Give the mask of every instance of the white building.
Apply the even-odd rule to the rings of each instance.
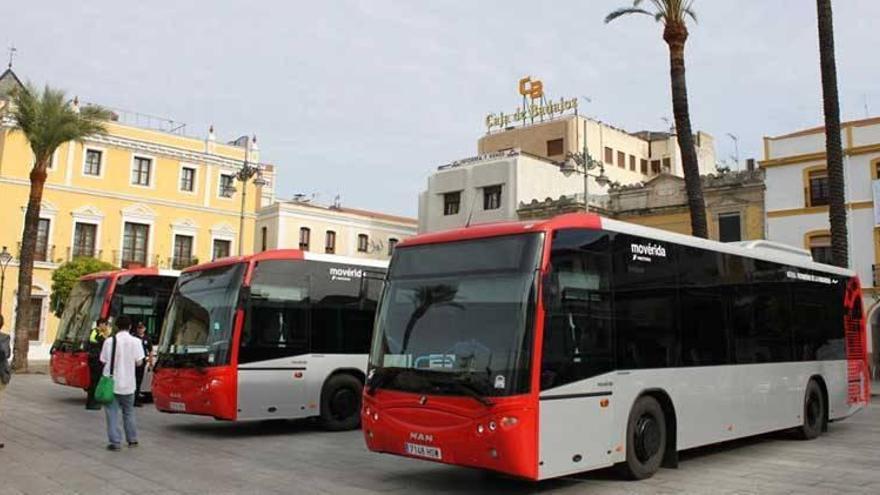
[[[388,259],[398,242],[416,233],[416,219],[345,207],[338,205],[324,206],[305,201],[290,200],[277,202],[258,210],[254,251],[259,252],[269,249],[290,248],[320,253],[335,254],[357,258]]]
[[[574,115],[486,134],[478,142],[478,156],[457,161],[441,166],[428,179],[428,186],[419,197],[419,232],[426,232],[464,226],[467,222],[478,223],[516,219],[518,205],[563,196],[583,198],[585,188],[583,174],[563,175],[559,167],[569,154],[582,153],[585,148],[592,158],[601,162],[604,174],[612,183],[631,184],[642,182],[663,173],[681,177],[683,173],[680,155],[675,136],[669,133],[641,131],[633,134],[588,118]],[[710,135],[700,131],[695,137],[701,175],[716,172],[714,142]],[[591,177],[588,186],[591,206],[602,206],[607,199],[604,188]],[[590,173],[599,174],[598,168]]]
[[[830,238],[828,208],[828,192],[824,126],[764,139],[764,159],[759,165],[765,169],[766,193],[767,239],[810,249],[816,261],[830,261]],[[859,274],[863,289],[865,308],[871,330],[869,334],[869,353],[873,347],[870,342],[880,342],[880,313],[877,302],[880,291],[878,285],[877,268],[880,264],[880,117],[843,123],[841,137],[843,145],[849,242],[849,257],[851,266]],[[877,370],[878,353],[874,353],[873,361]]]

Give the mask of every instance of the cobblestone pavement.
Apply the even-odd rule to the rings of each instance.
[[[309,421],[229,424],[205,418],[161,414],[150,406],[138,410],[142,446],[116,453],[106,451],[103,413],[84,410],[82,391],[55,385],[44,375],[15,376],[0,402],[0,437],[7,445],[0,453],[0,494],[41,493],[335,493],[582,493],[597,494],[750,493],[785,494],[880,493],[880,398],[874,397],[874,406],[843,422],[832,424],[828,433],[813,442],[797,441],[784,434],[772,434],[683,453],[679,470],[663,469],[652,479],[640,482],[619,481],[609,470],[539,484],[513,480],[477,471],[369,453],[364,446],[360,432],[327,433],[320,430]]]

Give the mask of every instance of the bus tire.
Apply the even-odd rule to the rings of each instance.
[[[816,381],[811,379],[808,383],[806,388],[803,407],[803,424],[799,427],[798,432],[799,436],[805,440],[811,440],[817,438],[822,432],[825,420],[827,407],[821,388]]]
[[[666,450],[667,432],[665,417],[661,406],[655,398],[647,395],[637,399],[630,412],[627,425],[626,438],[626,461],[618,465],[618,469],[624,477],[634,480],[646,479],[654,475],[660,467]]]
[[[363,386],[360,380],[349,374],[342,373],[331,376],[325,383],[321,395],[320,421],[324,429],[331,431],[339,431],[357,429],[360,424],[360,417],[361,399]]]

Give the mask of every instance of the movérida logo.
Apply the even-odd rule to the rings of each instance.
[[[350,281],[354,279],[362,277],[362,269],[351,267],[329,267],[329,273],[331,281]]]
[[[666,253],[665,247],[660,244],[650,242],[642,243],[632,242],[631,247],[632,261],[652,262],[654,258],[666,258],[667,254]]]

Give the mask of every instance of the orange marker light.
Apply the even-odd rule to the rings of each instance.
[[[600,407],[604,408],[609,406],[610,401],[607,399],[603,399],[601,400],[600,401]]]

